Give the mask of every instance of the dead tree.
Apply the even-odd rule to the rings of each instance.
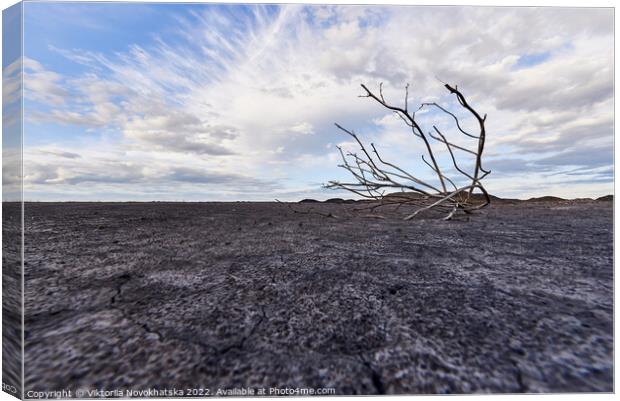
[[[422,103],[416,111],[410,112],[408,108],[409,84],[405,88],[404,106],[400,107],[389,104],[385,99],[381,84],[378,95],[369,90],[365,85],[361,85],[366,94],[359,96],[373,99],[385,108],[394,112],[410,128],[413,135],[423,142],[425,151],[421,158],[436,178],[437,183],[431,183],[382,158],[372,142],[370,152],[354,132],[336,124],[338,128],[353,138],[360,147],[361,153],[344,153],[341,147],[337,147],[344,163],[338,166],[349,171],[357,182],[329,181],[326,187],[347,190],[364,198],[382,202],[374,208],[389,205],[410,205],[418,207],[415,212],[406,216],[405,220],[411,219],[423,211],[433,209],[446,213],[445,220],[450,219],[458,213],[469,213],[490,204],[490,197],[480,181],[491,173],[482,167],[482,156],[484,149],[486,133],[485,129],[486,113],[483,117],[469,105],[462,93],[455,87],[445,84],[445,88],[456,97],[460,105],[468,111],[478,122],[479,131],[476,135],[465,131],[456,115],[436,103]],[[451,117],[455,121],[457,133],[476,141],[477,147],[473,150],[457,144],[450,140],[434,125],[426,135],[416,120],[416,112],[426,107],[434,107]],[[445,147],[450,156],[455,172],[466,178],[467,185],[458,185],[442,169],[435,156],[433,145]],[[458,151],[475,159],[473,171],[466,171],[459,163]],[[475,201],[474,190],[479,190],[482,195],[482,201]],[[398,190],[401,192],[384,196],[387,190]]]

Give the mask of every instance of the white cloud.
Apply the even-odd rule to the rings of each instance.
[[[121,134],[121,140],[109,145],[108,158],[127,158],[127,152],[139,152],[157,174],[192,161],[202,168],[206,177],[213,170],[224,176],[247,172],[247,177],[289,177],[294,188],[331,179],[336,168],[331,149],[326,153],[326,145],[349,140],[332,125],[336,121],[358,132],[364,140],[375,140],[390,156],[407,164],[417,152],[405,125],[370,100],[358,98],[361,82],[373,87],[385,81],[385,96],[395,103],[403,102],[403,86],[410,81],[410,108],[430,99],[452,108],[457,106],[436,78],[457,84],[477,110],[488,114],[488,154],[493,159],[540,160],[580,150],[594,158],[596,150],[611,145],[613,121],[613,12],[599,9],[331,6],[304,7],[283,5],[275,14],[262,6],[251,7],[252,13],[206,12],[180,18],[176,37],[156,40],[150,45],[129,44],[129,51],[115,55],[97,53],[96,48],[83,51],[51,48],[91,70],[88,74],[67,77],[28,58],[26,72],[26,97],[52,108],[30,111],[32,122],[42,124],[52,121],[68,125],[111,130]],[[142,185],[156,179],[134,166],[123,165],[129,173],[117,177]],[[41,160],[57,167],[55,178],[67,183],[76,164],[59,164],[58,158]],[[550,57],[538,64],[516,69],[515,65],[523,55],[548,53]],[[108,165],[93,157],[87,174],[106,170]],[[53,182],[46,173],[28,182],[39,186]],[[420,112],[421,120],[430,124],[437,114]],[[553,167],[561,168],[571,161],[559,157]],[[451,122],[440,119],[442,130]]]
[[[303,122],[290,127],[289,131],[305,135],[315,134],[312,124],[311,124],[307,122]]]
[[[22,59],[19,58],[4,68],[2,74],[3,85],[2,86],[2,91],[3,105],[5,105],[16,102],[21,99],[22,93]]]
[[[41,64],[35,60],[28,58],[24,58],[23,66],[24,78],[24,86],[25,96],[27,99],[57,106],[62,105],[69,96],[68,91],[63,88],[61,81],[61,75],[55,72],[45,70]]]

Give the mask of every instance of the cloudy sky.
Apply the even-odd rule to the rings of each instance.
[[[290,200],[344,196],[320,187],[330,179],[347,179],[346,171],[338,168],[337,145],[356,151],[349,138],[332,125],[336,122],[356,131],[365,142],[374,142],[386,157],[424,178],[432,177],[420,158],[424,151],[401,120],[362,95],[361,82],[375,90],[382,81],[387,100],[402,105],[405,85],[410,83],[410,109],[421,102],[435,101],[466,118],[440,81],[456,85],[481,114],[487,113],[486,168],[493,171],[485,180],[488,191],[499,196],[526,198],[534,196],[595,197],[613,192],[613,11],[609,9],[380,6],[222,5],[121,3],[32,3],[24,5],[24,188],[26,200]],[[459,137],[442,114],[429,110],[418,116],[425,130],[438,123],[448,135]],[[3,66],[5,80],[19,72],[18,61]],[[445,151],[435,144],[440,162],[447,163]],[[473,129],[475,122],[464,118],[463,126]],[[5,87],[4,99],[16,95]]]

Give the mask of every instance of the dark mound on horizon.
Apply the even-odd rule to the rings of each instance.
[[[441,221],[430,215],[403,222],[401,213],[382,209],[382,220],[349,211],[360,208],[359,204],[205,203],[84,203],[74,204],[26,203],[25,208],[25,390],[94,389],[207,388],[213,395],[221,388],[334,388],[337,394],[365,394],[573,392],[613,392],[613,204],[605,202],[557,204],[540,202],[496,203],[476,213],[469,221]],[[3,235],[20,235],[18,230],[7,226]],[[297,213],[293,210],[314,210],[325,215]],[[330,212],[339,218],[324,218]]]
[[[394,192],[384,196],[384,198],[389,199],[404,198],[419,199],[423,198],[423,195],[415,192]],[[489,198],[491,201],[491,203],[498,202],[506,203],[507,202],[517,202],[520,200],[516,199],[502,198],[489,194]],[[470,199],[474,202],[484,202],[486,199],[484,195],[480,193],[474,193],[470,195]]]
[[[514,198],[501,198],[494,195],[489,195],[492,204],[497,203],[510,203],[510,204],[522,202],[538,203],[541,202],[553,203],[580,202],[590,202],[594,200],[590,198],[583,198],[567,199],[559,197],[551,196],[533,197],[526,200],[522,200]],[[380,202],[377,200],[368,199],[364,198],[355,200],[353,199],[331,198],[324,201],[320,201],[313,199],[304,199],[296,203],[319,203],[342,204],[350,204],[359,202],[363,203],[374,202]],[[403,200],[410,199],[422,199],[423,195],[416,192],[393,192],[384,196],[383,198],[389,200],[395,200],[401,197]],[[475,193],[469,196],[474,203],[485,201],[485,196],[479,193]],[[597,201],[613,201],[613,195],[607,195],[594,199]]]
[[[568,200],[563,198],[552,196],[543,196],[541,197],[536,197],[530,198],[525,201],[529,202],[565,202]]]
[[[318,203],[339,204],[353,204],[359,202],[368,202],[368,200],[364,199],[359,200],[349,199],[335,198],[331,198],[321,202],[321,201],[313,199],[304,199],[296,203]]]

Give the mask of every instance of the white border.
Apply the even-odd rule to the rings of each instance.
[[[203,1],[152,0],[147,2],[176,3],[274,3],[335,4],[368,4],[391,5],[449,5],[472,6],[516,7],[547,7],[551,6],[562,7],[609,7],[614,8],[614,23],[615,21],[615,2],[611,0],[570,1],[550,0],[526,1],[509,1],[503,2],[487,0],[463,0],[439,1],[427,0],[423,1],[411,0],[394,0],[390,1],[380,0],[371,1],[367,0],[309,0],[303,1],[293,0],[276,2],[248,0]],[[488,401],[501,400],[531,400],[542,396],[546,400],[575,400],[587,398],[593,401],[617,399],[614,394],[599,394],[583,393],[585,394],[507,395],[456,395],[451,397],[466,397],[471,400],[484,400]],[[618,321],[615,308],[616,302],[617,275],[615,273],[615,263],[618,252],[618,241],[615,232],[618,220],[618,216],[615,212],[618,202],[615,191],[615,174],[614,176],[614,372],[619,360],[616,350],[616,340],[615,335],[618,331]],[[383,396],[373,397],[373,399],[398,400],[412,399],[429,400],[438,397],[434,396]],[[615,70],[616,36],[614,29],[614,115],[617,115],[617,106],[615,102],[615,86],[617,70]],[[340,397],[319,397],[323,400],[352,400],[359,399],[359,397],[338,396]],[[0,0],[1,9],[8,8],[18,2],[10,0]],[[0,392],[0,401],[16,399],[5,392]],[[615,167],[615,155],[620,145],[614,140],[614,165]],[[22,309],[24,305],[23,296],[24,292],[23,269],[22,265]],[[22,356],[23,354],[23,313],[22,315]],[[617,381],[614,373],[614,389],[617,389]],[[83,2],[79,0],[62,0],[66,2]],[[106,2],[125,2],[121,0],[107,0]],[[614,138],[616,130],[616,122],[614,116]],[[23,234],[22,236],[22,264],[23,260]],[[24,370],[22,357],[22,380]],[[227,399],[244,399],[233,397],[227,397]],[[22,118],[23,116],[23,95],[22,97]],[[22,24],[22,39],[23,37],[23,22]],[[22,212],[22,226],[24,217]],[[273,396],[265,398],[275,399]],[[22,133],[23,131],[23,118],[22,120]],[[0,32],[2,26],[0,20]]]

